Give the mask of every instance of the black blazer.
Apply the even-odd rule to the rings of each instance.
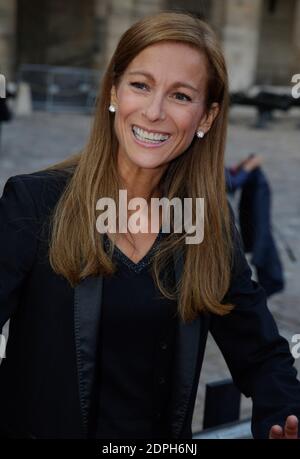
[[[10,331],[5,357],[0,367],[0,431],[2,436],[41,438],[86,438],[92,389],[94,377],[97,343],[101,306],[102,277],[88,277],[73,290],[64,277],[54,274],[47,257],[49,228],[49,217],[63,190],[67,180],[65,174],[53,175],[49,171],[11,177],[6,183],[0,205],[0,330],[10,317]],[[200,315],[190,324],[178,323],[173,384],[169,423],[171,438],[191,438],[191,423],[207,335],[210,330],[225,358],[236,384],[245,395],[253,398],[252,432],[256,438],[266,438],[271,425],[284,422],[286,416],[293,413],[300,416],[300,384],[297,380],[288,344],[279,334],[273,319],[266,305],[264,290],[255,282],[251,280],[251,272],[240,247],[240,240],[236,230],[235,236],[236,260],[230,288],[226,296],[237,306],[228,316]],[[181,276],[182,256],[174,256],[177,279]]]

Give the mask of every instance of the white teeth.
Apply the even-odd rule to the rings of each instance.
[[[142,130],[141,128],[134,126],[132,128],[135,135],[135,136],[141,140],[148,140],[153,141],[156,143],[161,142],[167,140],[170,136],[157,133],[154,133]]]

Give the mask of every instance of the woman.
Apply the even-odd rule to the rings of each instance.
[[[264,288],[267,298],[274,294],[283,290],[285,281],[284,278],[283,268],[273,234],[271,220],[271,205],[272,191],[268,179],[261,166],[263,161],[261,155],[251,154],[247,158],[236,165],[225,170],[227,191],[233,196],[236,190],[240,189],[240,193],[238,205],[240,232],[242,238],[244,253],[251,253],[251,263],[255,270],[259,284]]]
[[[95,120],[87,146],[81,153],[45,171],[10,178],[6,184],[1,202],[1,284],[0,295],[1,327],[10,317],[10,335],[5,359],[0,369],[1,429],[3,435],[19,437],[100,438],[190,438],[192,416],[208,330],[212,333],[223,353],[238,387],[253,400],[253,433],[255,437],[297,436],[297,420],[294,415],[300,415],[300,388],[287,342],[280,336],[265,303],[265,293],[251,278],[226,201],[223,162],[227,121],[228,99],[227,75],[223,56],[215,37],[208,25],[188,14],[167,12],[140,20],[122,36],[105,74],[97,103]],[[185,244],[186,231],[175,233],[174,220],[169,234],[161,230],[165,217],[162,212],[154,216],[146,205],[139,217],[144,223],[156,221],[160,230],[155,232],[113,231],[108,228],[107,234],[99,234],[96,224],[98,198],[112,198],[119,208],[118,190],[126,190],[129,198],[168,198],[205,197],[205,236],[202,244]]]

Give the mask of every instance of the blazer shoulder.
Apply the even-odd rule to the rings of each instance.
[[[15,175],[10,177],[5,185],[5,187],[8,183],[13,185],[22,193],[25,187],[26,191],[30,196],[38,213],[46,213],[55,206],[72,176],[71,174],[64,171],[56,171],[39,171],[32,173]]]
[[[69,181],[72,176],[70,173],[64,171],[52,170],[40,170],[42,171],[31,172],[33,173],[20,174],[13,176],[9,177],[8,181],[16,182],[20,181],[24,183],[29,190],[35,190],[40,189],[46,186],[63,186]]]

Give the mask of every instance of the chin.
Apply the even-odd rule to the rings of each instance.
[[[142,158],[136,159],[138,158],[130,158],[131,161],[135,166],[146,169],[151,169],[156,168],[163,165],[165,163],[163,163],[156,158],[140,159]]]

